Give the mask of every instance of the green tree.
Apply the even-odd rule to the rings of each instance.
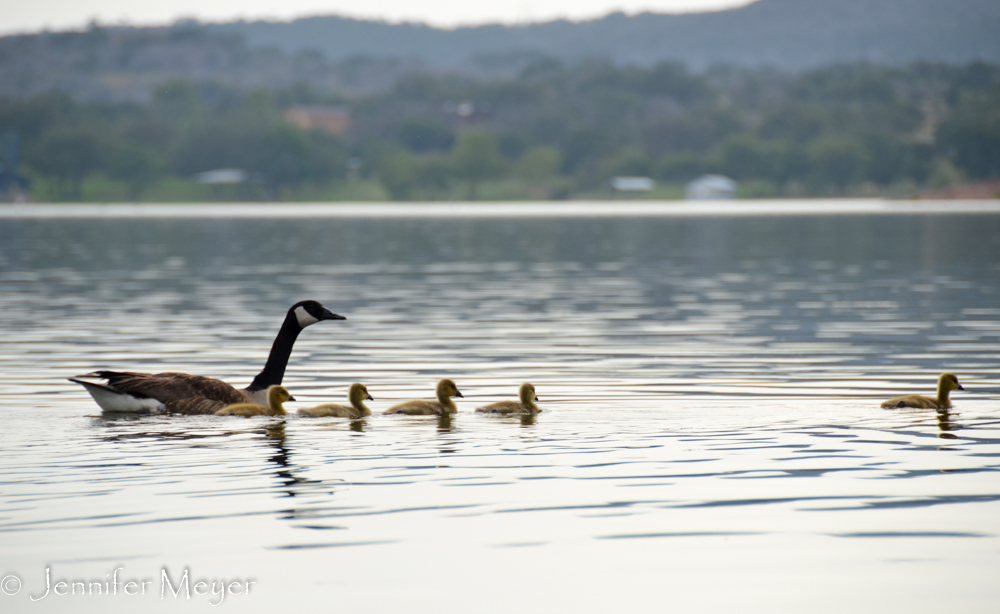
[[[398,140],[409,149],[416,152],[435,151],[446,151],[454,145],[454,133],[438,121],[422,119],[413,119],[402,124],[397,133]]]
[[[848,137],[824,137],[813,142],[809,147],[808,154],[812,170],[812,177],[816,183],[822,186],[832,186],[842,189],[847,186],[861,181],[864,177],[869,158],[868,153],[863,143],[859,139]]]
[[[99,138],[91,131],[85,128],[60,128],[46,132],[36,144],[29,150],[27,162],[31,168],[55,180],[59,194],[62,198],[80,199],[82,183],[86,176],[101,166],[104,150]]]
[[[939,138],[942,148],[953,157],[958,167],[964,170],[969,176],[977,178],[991,178],[1000,177],[1000,89],[991,96],[968,95],[962,99],[955,112],[939,129]]]
[[[148,149],[129,144],[124,144],[113,148],[109,153],[104,166],[109,177],[122,181],[126,187],[127,198],[134,201],[139,200],[143,192],[151,186],[162,174],[162,166],[160,160]]]
[[[502,177],[506,170],[506,162],[499,152],[496,139],[491,133],[477,130],[468,130],[459,134],[458,139],[450,155],[454,172],[456,176],[469,182],[469,189],[468,196],[469,200],[477,200],[478,187],[482,181]]]
[[[765,141],[747,134],[730,136],[723,145],[719,154],[719,168],[721,172],[737,180],[744,181],[755,179],[764,179],[772,181],[779,181],[783,179],[788,155],[788,148],[784,143],[773,141]]]
[[[216,121],[192,123],[172,155],[174,168],[179,172],[188,175],[219,168],[237,168],[246,170],[252,181],[264,186],[268,198],[279,198],[285,190],[299,187],[307,183],[328,180],[340,175],[346,159],[338,140],[312,133],[308,133],[277,118],[264,117],[259,123],[238,115],[227,119],[211,118]]]
[[[562,161],[561,153],[553,146],[539,145],[526,150],[518,159],[516,174],[529,183],[538,183],[546,180],[556,175],[561,167]]]
[[[417,186],[417,171],[414,156],[404,149],[394,145],[386,144],[380,144],[371,148],[367,156],[379,181],[393,200],[408,200],[412,198],[414,190]]]
[[[664,181],[687,182],[707,172],[709,166],[704,157],[696,153],[688,151],[683,151],[664,156],[657,161],[655,174]]]
[[[640,148],[633,146],[622,148],[613,154],[601,160],[597,167],[596,178],[600,181],[605,181],[616,176],[648,176],[652,174],[653,164],[648,155]]]

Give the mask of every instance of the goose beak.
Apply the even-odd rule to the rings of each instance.
[[[346,317],[341,315],[335,314],[331,312],[327,309],[323,308],[322,312],[319,318],[320,321],[325,320],[346,320]]]
[[[455,397],[464,398],[464,397],[461,392],[456,390]]]
[[[290,395],[288,399],[288,401],[290,401],[294,402],[297,400],[292,396]]]
[[[373,401],[374,401],[374,398],[369,394],[367,395],[366,396],[366,400]]]
[[[961,384],[958,384],[956,389],[964,391],[965,390],[962,386]]]

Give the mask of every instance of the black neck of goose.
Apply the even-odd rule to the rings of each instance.
[[[266,363],[263,369],[254,379],[245,391],[252,392],[263,390],[272,385],[281,385],[283,378],[284,372],[297,337],[302,330],[294,313],[289,312],[284,321],[274,341]]]

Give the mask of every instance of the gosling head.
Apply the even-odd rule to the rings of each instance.
[[[939,388],[946,391],[957,390],[964,390],[955,375],[951,373],[943,373],[939,379]]]
[[[295,399],[285,387],[280,385],[273,385],[268,388],[268,400],[270,405],[279,405],[288,401],[295,401]]]
[[[327,320],[345,320],[347,317],[332,313],[320,303],[314,300],[307,300],[296,303],[289,310],[289,317],[293,315],[301,330],[320,321]]]
[[[454,381],[450,379],[441,379],[438,384],[438,392],[445,397],[455,397],[464,398]]]
[[[533,384],[525,382],[519,387],[519,398],[522,404],[529,405],[538,400]]]
[[[366,386],[360,383],[353,383],[349,388],[349,399],[353,402],[362,402],[366,400],[374,400],[367,390]]]

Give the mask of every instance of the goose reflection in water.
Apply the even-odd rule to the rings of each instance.
[[[286,444],[286,423],[282,420],[270,423],[261,430],[253,431],[263,434],[267,442],[272,448],[274,453],[266,460],[277,465],[274,474],[279,483],[279,490],[283,491],[284,496],[295,497],[318,495],[334,495],[333,485],[326,481],[303,478],[295,474],[299,467],[290,461],[291,453]]]
[[[222,429],[198,430],[198,426],[178,431],[179,424],[190,425],[186,422],[182,423],[160,416],[118,414],[93,416],[91,423],[92,428],[106,430],[100,437],[103,441],[124,443],[128,442],[161,441],[169,442],[190,441],[200,446],[202,440],[217,440],[221,438],[244,437],[248,434],[260,435],[273,452],[266,460],[273,464],[272,472],[278,483],[277,489],[282,497],[325,496],[334,494],[336,486],[343,483],[338,481],[308,479],[297,475],[302,469],[291,460],[293,451],[286,444],[286,425],[284,419],[278,418],[258,427],[250,429]],[[351,426],[352,430],[362,431],[365,420],[353,420]]]

